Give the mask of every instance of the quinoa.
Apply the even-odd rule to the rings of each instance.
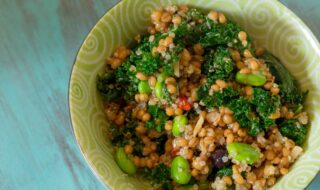
[[[301,92],[295,84],[294,79],[278,59],[261,47],[255,47],[249,34],[237,24],[229,20],[223,13],[216,11],[202,12],[184,5],[176,6],[175,5],[151,12],[151,24],[146,35],[139,34],[135,37],[136,43],[132,49],[120,45],[107,60],[105,72],[98,76],[97,86],[104,103],[104,112],[110,124],[107,135],[116,150],[122,147],[128,159],[136,167],[136,172],[143,176],[153,184],[155,189],[173,189],[188,186],[193,189],[210,188],[222,190],[234,187],[236,189],[265,189],[274,185],[279,177],[287,174],[291,165],[303,154],[302,145],[306,137],[309,120],[307,112],[303,108],[303,101],[307,93]],[[243,161],[240,153],[232,155],[229,146],[237,142],[254,151],[255,157],[251,164],[249,157]],[[172,161],[180,155],[187,165],[183,168],[172,169]],[[175,181],[173,170],[185,176],[186,182]]]

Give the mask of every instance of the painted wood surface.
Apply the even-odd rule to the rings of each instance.
[[[120,0],[0,0],[0,130],[0,190],[81,190],[90,189],[101,190],[106,189],[90,170],[80,152],[73,136],[69,119],[67,92],[69,77],[71,69],[76,53],[89,30],[106,11]],[[284,4],[290,8],[309,26],[316,36],[320,39],[320,0],[281,0]],[[320,177],[319,175],[307,189],[315,190],[320,188]]]

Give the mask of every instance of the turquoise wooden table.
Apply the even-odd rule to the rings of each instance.
[[[78,49],[89,30],[106,11],[120,0],[0,0],[0,130],[0,190],[73,190],[90,189],[101,190],[106,189],[89,169],[77,146],[70,126],[67,97],[70,71]],[[320,40],[320,0],[281,0],[284,4],[293,10],[309,27]],[[320,174],[307,189],[312,190],[320,189]]]

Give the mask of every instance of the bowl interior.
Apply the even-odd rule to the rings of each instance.
[[[307,110],[311,118],[308,139],[304,146],[305,152],[291,168],[289,173],[278,181],[272,189],[302,189],[307,186],[319,170],[320,164],[320,151],[318,151],[320,140],[317,136],[320,131],[319,125],[320,115],[320,78],[317,73],[320,69],[320,55],[319,44],[308,28],[291,11],[275,0],[264,1],[232,0],[155,0],[151,1],[139,0],[123,0],[100,19],[98,23],[88,35],[79,52],[72,73],[70,84],[70,111],[74,132],[82,152],[95,174],[101,179],[103,183],[111,189],[132,190],[137,189],[147,189],[151,186],[140,178],[130,177],[124,174],[118,167],[113,158],[112,146],[106,136],[106,129],[108,125],[105,119],[101,100],[96,89],[96,76],[103,71],[106,60],[119,45],[128,45],[135,35],[145,32],[148,25],[151,11],[172,4],[185,4],[207,10],[212,9],[223,11],[232,20],[237,22],[256,40],[256,44],[263,46],[280,58],[285,65],[298,80],[300,85],[303,90],[309,89],[309,94],[306,102]]]

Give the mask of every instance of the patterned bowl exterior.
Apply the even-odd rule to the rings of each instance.
[[[103,16],[88,35],[79,52],[74,65],[71,77],[69,93],[70,112],[74,133],[83,154],[93,171],[108,188],[119,190],[133,190],[150,189],[150,185],[142,179],[125,175],[118,167],[113,158],[112,146],[105,135],[107,124],[104,116],[102,102],[96,89],[96,75],[102,72],[107,58],[120,44],[129,45],[134,36],[145,31],[150,21],[149,16],[152,10],[172,4],[185,4],[207,10],[212,9],[223,11],[232,20],[237,22],[255,39],[256,43],[266,48],[280,58],[285,65],[299,81],[300,86],[304,90],[309,89],[309,95],[306,102],[307,109],[311,119],[308,139],[304,146],[305,152],[290,170],[288,174],[280,179],[272,189],[280,190],[287,189],[293,190],[305,188],[319,171],[320,163],[320,138],[318,138],[320,131],[319,123],[320,119],[320,51],[319,44],[314,36],[301,20],[280,3],[274,0],[145,0],[123,0]]]

